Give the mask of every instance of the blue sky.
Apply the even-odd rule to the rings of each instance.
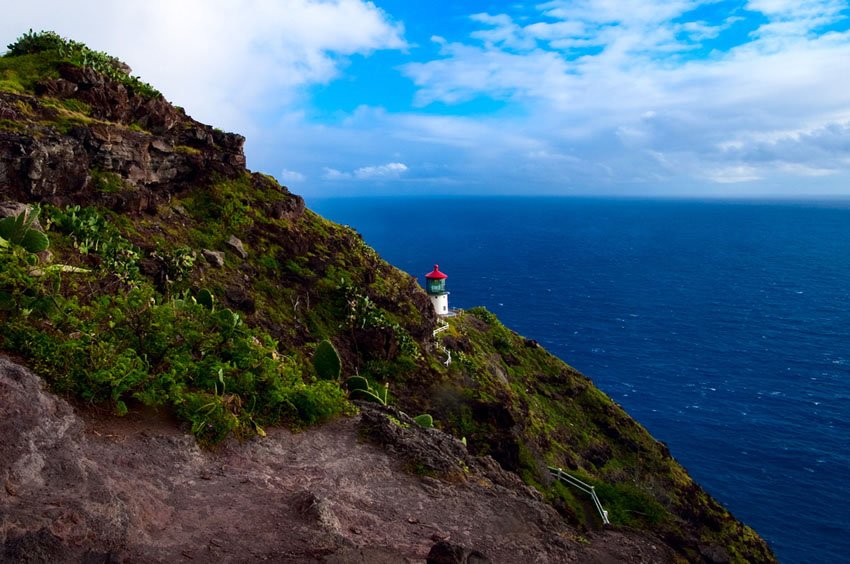
[[[295,192],[310,196],[409,194],[553,194],[726,197],[850,195],[850,10],[844,0],[554,0],[541,2],[302,0],[161,0],[116,2],[32,0],[4,8],[0,39],[5,45],[27,29],[52,29],[120,57],[198,120],[246,135],[249,167],[274,175]]]

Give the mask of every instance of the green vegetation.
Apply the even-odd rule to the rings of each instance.
[[[17,216],[0,219],[0,247],[7,247],[10,245],[16,245],[22,247],[29,253],[35,254],[46,250],[49,245],[49,241],[46,235],[33,227],[33,224],[37,221],[39,210],[37,209],[29,210],[23,212]]]
[[[429,414],[422,414],[413,418],[416,423],[421,426],[425,428],[433,428],[434,424],[433,417]]]
[[[17,69],[10,65],[0,66],[0,71],[4,74],[0,87],[15,91],[31,90],[32,85],[28,78],[37,73],[44,75],[47,68],[59,62],[66,62],[82,67],[90,68],[123,84],[134,92],[146,97],[157,97],[161,94],[150,85],[128,74],[128,67],[117,59],[105,53],[93,50],[82,43],[64,38],[52,31],[34,32],[30,30],[8,46],[8,50],[2,59],[32,57],[28,60],[16,60]]]
[[[206,190],[198,190],[184,200],[184,204],[189,213],[202,224],[215,227],[214,231],[215,235],[209,235],[210,231],[204,230],[198,243],[208,247],[217,246],[231,234],[240,234],[254,224],[255,213],[247,195],[251,193],[250,177],[246,176],[235,180],[219,180]]]
[[[647,492],[634,484],[624,483],[609,484],[597,481],[595,485],[597,494],[603,502],[605,508],[609,513],[609,519],[615,524],[640,528],[648,528],[659,525],[670,518],[668,511],[654,498]]]
[[[201,443],[214,444],[231,434],[239,436],[262,432],[262,425],[285,424],[295,427],[306,426],[352,410],[336,382],[303,380],[304,369],[294,358],[279,355],[275,341],[264,331],[248,328],[236,311],[212,308],[209,294],[199,290],[201,304],[189,290],[170,297],[156,289],[139,271],[140,251],[125,239],[101,214],[90,208],[48,209],[60,247],[77,251],[67,257],[92,266],[92,273],[79,273],[67,280],[61,272],[35,274],[26,248],[10,244],[0,251],[0,288],[4,306],[0,316],[3,328],[0,346],[21,355],[60,392],[87,402],[111,405],[117,414],[124,414],[133,402],[170,409],[187,422]],[[31,241],[30,231],[12,231],[10,241]]]
[[[99,260],[104,274],[122,284],[135,288],[141,281],[139,266],[141,257],[141,250],[122,236],[116,227],[94,208],[80,208],[80,206],[73,206],[63,209],[48,207],[49,219],[59,231],[69,236],[73,246],[81,255],[95,254]]]
[[[325,380],[339,380],[341,373],[341,364],[339,355],[332,343],[327,340],[322,340],[317,347],[313,357],[313,365],[319,378]]]
[[[361,376],[352,376],[345,382],[352,399],[360,399],[377,403],[384,406],[387,406],[388,390],[388,385],[378,386],[374,386],[365,378]]]
[[[28,92],[34,92],[36,84],[46,78],[58,78],[59,74],[55,67],[63,60],[57,51],[46,51],[27,55],[11,56],[7,55],[0,57],[0,90],[9,91],[21,94]]]
[[[182,145],[178,145],[173,148],[176,152],[189,155],[198,155],[202,152],[198,149],[190,146]]]
[[[122,178],[116,173],[109,171],[103,171],[96,169],[91,171],[92,181],[96,190],[105,193],[116,193],[126,188]]]

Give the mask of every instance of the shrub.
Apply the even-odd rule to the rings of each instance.
[[[78,66],[91,68],[128,87],[132,90],[146,97],[156,97],[161,95],[155,88],[139,79],[128,74],[129,67],[119,60],[103,52],[93,50],[82,43],[64,38],[52,31],[45,31],[35,32],[31,29],[9,45],[5,57],[11,57],[36,54],[48,52],[56,52],[61,59]]]
[[[60,271],[35,272],[28,253],[15,246],[0,250],[0,348],[21,355],[55,390],[87,402],[111,406],[119,415],[127,412],[130,401],[169,409],[186,422],[201,443],[214,444],[231,435],[263,434],[261,425],[283,423],[296,427],[311,425],[352,409],[338,383],[329,380],[305,384],[303,364],[277,353],[277,343],[265,332],[246,326],[239,314],[229,309],[217,309],[211,291],[198,289],[196,300],[188,290],[173,296],[166,295],[137,271],[133,284],[112,286],[112,293],[103,293],[103,276],[135,263],[140,253],[96,210],[67,209],[52,212],[56,226],[68,234],[77,251],[95,254],[102,259],[90,274],[81,273],[79,287],[89,290],[81,294],[65,286]],[[59,248],[72,249],[66,241]]]
[[[104,267],[121,282],[130,285],[136,285],[140,280],[139,262],[141,258],[141,251],[125,238],[121,234],[103,215],[93,208],[83,208],[75,206],[62,209],[51,207],[46,208],[50,220],[54,223],[58,230],[71,236],[75,247],[83,254],[94,254],[100,258]]]
[[[35,32],[31,29],[11,44],[7,45],[7,50],[6,56],[16,56],[39,53],[50,50],[58,50],[64,46],[66,42],[63,38],[53,31],[47,31]]]
[[[656,525],[662,522],[669,514],[661,504],[648,493],[631,484],[625,483],[610,484],[604,483],[596,483],[596,492],[609,514],[609,518],[613,523],[629,526]]]

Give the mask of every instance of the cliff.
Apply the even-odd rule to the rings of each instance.
[[[0,201],[0,213],[22,219],[0,225],[0,346],[17,364],[4,361],[0,389],[3,450],[0,537],[8,560],[39,553],[52,562],[56,557],[162,561],[201,556],[234,561],[263,557],[287,561],[391,561],[424,559],[435,543],[434,561],[474,561],[473,547],[494,561],[774,561],[767,544],[697,486],[666,449],[580,373],[508,329],[483,308],[464,312],[434,339],[438,321],[417,281],[380,259],[353,230],[323,220],[272,178],[245,170],[242,137],[199,124],[130,74],[125,64],[52,34],[27,34],[0,61]],[[603,529],[584,494],[552,482],[546,466],[560,466],[594,485],[614,524]],[[353,403],[346,376],[361,375],[387,408]],[[313,356],[319,348],[336,351],[342,370],[329,372]],[[40,390],[34,376],[17,365],[26,365],[74,407]],[[436,429],[422,428],[404,414],[430,413]],[[445,367],[442,346],[452,351],[453,362]]]

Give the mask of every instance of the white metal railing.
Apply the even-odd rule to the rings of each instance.
[[[432,332],[432,335],[435,340],[436,347],[442,351],[446,354],[446,359],[443,363],[448,367],[451,363],[451,351],[436,339],[437,335],[442,332],[449,328],[448,322],[441,320],[441,325]]]
[[[595,487],[582,481],[567,473],[560,468],[554,467],[548,467],[551,474],[561,481],[573,486],[590,495],[605,525],[610,524],[607,511],[603,509],[600,501],[595,491]]]

